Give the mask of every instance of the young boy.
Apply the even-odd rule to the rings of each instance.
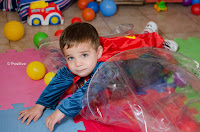
[[[87,88],[92,76],[95,72],[97,68],[101,65],[102,62],[96,62],[101,57],[103,50],[102,46],[100,44],[99,40],[99,36],[95,28],[91,25],[87,23],[75,23],[66,28],[63,32],[60,39],[60,47],[64,55],[68,65],[59,70],[55,77],[54,77],[50,83],[45,89],[37,101],[35,106],[27,110],[24,110],[19,113],[20,115],[18,119],[22,119],[21,123],[24,123],[27,119],[27,126],[32,120],[36,122],[42,115],[45,108],[50,108],[55,109],[57,103],[62,94],[65,92],[68,87],[74,83],[81,82],[85,84],[77,89],[75,93],[69,98],[65,99],[64,103],[60,105],[58,109],[49,116],[46,120],[46,125],[50,132],[53,131],[54,125],[66,116],[75,117],[79,113],[82,108],[82,98]]]
[[[63,103],[46,119],[46,125],[50,132],[54,130],[54,125],[66,116],[73,117],[79,114],[82,108],[82,98],[86,91],[92,77],[95,72],[103,62],[113,55],[125,50],[142,47],[154,47],[161,48],[164,40],[156,33],[152,33],[146,34],[136,35],[136,40],[128,37],[110,38],[100,38],[95,28],[91,25],[87,23],[74,23],[66,28],[63,32],[60,38],[60,47],[64,55],[67,62],[67,65],[60,69],[52,80],[42,93],[37,101],[35,106],[27,110],[24,110],[19,113],[20,115],[17,119],[22,119],[21,123],[24,123],[27,119],[27,126],[32,120],[36,122],[42,115],[45,108],[55,109],[56,106],[59,99],[66,90],[72,85],[76,86],[76,91],[70,97],[65,99]],[[149,41],[154,40],[151,42]]]

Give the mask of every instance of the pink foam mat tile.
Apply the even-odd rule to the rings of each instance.
[[[43,79],[36,81],[29,78],[26,73],[26,68],[29,63],[33,61],[38,61],[42,62],[40,56],[40,52],[39,50],[35,51],[34,49],[27,49],[23,51],[25,52],[18,52],[15,50],[9,50],[5,53],[0,53],[0,87],[0,110],[11,109],[13,108],[11,104],[24,103],[24,107],[30,107],[34,105],[37,100],[39,96],[46,86],[43,80]]]

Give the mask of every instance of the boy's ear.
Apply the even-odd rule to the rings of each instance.
[[[97,50],[97,58],[99,59],[102,55],[103,51],[103,47],[101,46],[99,46]]]

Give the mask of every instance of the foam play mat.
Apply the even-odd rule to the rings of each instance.
[[[179,47],[178,51],[177,52],[189,57],[195,60],[200,63],[200,53],[199,55],[200,47],[200,39],[199,39],[195,37],[187,37],[189,38],[185,40],[180,38],[175,38],[174,41],[176,41]]]
[[[41,61],[39,50],[27,49],[22,52],[18,52],[15,50],[9,50],[4,53],[0,53],[0,85],[1,83],[0,92],[0,132],[37,132],[35,131],[42,132],[47,132],[49,131],[46,127],[45,123],[46,117],[50,115],[54,110],[46,109],[42,117],[36,122],[31,122],[31,124],[27,126],[26,124],[21,124],[20,120],[17,120],[19,115],[18,113],[22,110],[27,109],[33,106],[42,92],[46,86],[43,79],[35,81],[29,78],[26,73],[26,68],[29,63],[33,61]],[[118,132],[122,131],[129,132],[130,130],[114,126],[110,126],[87,120],[86,120],[79,115],[74,118],[66,118],[62,120],[61,124],[55,126],[54,132],[66,132],[64,131],[72,132],[83,131],[92,132],[96,131],[113,132]]]

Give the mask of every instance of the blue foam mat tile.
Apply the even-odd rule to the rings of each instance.
[[[18,113],[22,110],[28,109],[31,107],[23,108],[24,104],[13,104],[14,109],[2,110],[0,110],[0,132],[48,132],[50,131],[46,128],[46,124],[45,122],[47,117],[53,113],[54,111],[55,110],[47,109],[45,110],[42,116],[37,122],[33,122],[33,121],[28,125],[26,125],[26,121],[24,124],[21,124],[21,120],[18,120],[19,115]],[[56,124],[54,128],[54,132],[78,132],[76,131],[81,130],[85,131],[85,127],[83,123],[84,122],[75,123],[73,119],[74,118],[71,118],[67,117],[63,119],[60,124]]]

